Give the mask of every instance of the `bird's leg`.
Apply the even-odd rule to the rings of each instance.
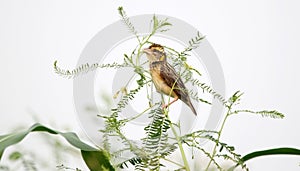
[[[174,100],[167,104],[162,105],[163,110],[164,109],[171,105],[171,104],[175,102],[179,99],[177,95],[175,98],[174,96]]]

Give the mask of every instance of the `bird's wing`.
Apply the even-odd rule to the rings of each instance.
[[[165,62],[163,62],[163,66],[161,68],[160,74],[161,78],[163,78],[165,82],[168,86],[172,88],[174,85],[173,91],[179,96],[179,100],[180,99],[183,101],[188,100],[185,98],[188,98],[188,94],[185,86],[179,75],[177,74],[175,70],[169,63]]]
[[[174,87],[173,90],[177,95],[181,101],[182,101],[189,106],[195,115],[197,115],[197,113],[189,97],[188,92],[183,82],[180,77],[176,72],[174,68],[168,63],[165,61],[164,60],[162,67],[161,65],[160,74],[161,78],[163,78],[166,84],[170,87]]]

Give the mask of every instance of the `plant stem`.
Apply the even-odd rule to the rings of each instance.
[[[179,137],[174,127],[172,122],[170,122],[170,127],[177,141],[179,149],[180,149],[180,152],[184,163],[184,167],[186,171],[190,171],[189,164],[186,157],[185,152],[182,145],[181,138],[182,137]],[[170,100],[171,94],[174,88],[177,81],[177,79],[173,84],[172,88],[169,94],[168,102],[169,104]],[[165,109],[164,111],[168,119],[171,121],[168,114],[169,110],[167,110]],[[163,103],[164,103],[164,99],[162,94],[161,93]]]
[[[174,164],[182,168],[184,168],[184,166],[178,163],[166,158],[161,158],[164,160]]]
[[[151,34],[146,37],[145,40],[143,40],[142,44],[141,42],[138,49],[138,53],[136,59],[136,65],[139,66],[139,59],[141,55],[141,50],[142,46],[146,44],[147,42],[148,44],[148,40],[152,37],[155,32],[152,31]]]
[[[127,122],[129,122],[133,120],[134,120],[142,115],[152,108],[156,105],[158,104],[154,104],[154,105],[149,107],[142,112],[138,114],[137,115],[132,117],[127,120]]]
[[[170,122],[170,126],[175,137],[177,141],[178,145],[178,147],[179,147],[183,162],[184,162],[184,167],[186,171],[190,171],[189,165],[186,157],[185,152],[182,145],[181,139],[178,135],[172,123],[173,122]],[[167,112],[167,116],[170,121],[169,115],[168,117],[168,113]]]
[[[210,161],[209,162],[205,170],[205,171],[209,171],[208,170],[212,162],[214,157],[215,157],[217,151],[216,149],[219,143],[220,138],[227,119],[230,115],[230,113],[233,103],[228,106],[228,110],[225,117],[223,121],[220,129],[217,134],[218,134],[218,136],[216,140],[215,145],[213,149],[213,150]]]

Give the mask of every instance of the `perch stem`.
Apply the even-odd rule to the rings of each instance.
[[[205,171],[209,171],[208,170],[212,162],[214,157],[215,157],[217,151],[217,147],[219,143],[221,135],[222,132],[225,125],[226,121],[230,115],[230,112],[233,104],[232,104],[228,106],[228,110],[224,119],[220,128],[220,129],[217,134],[218,134],[218,136],[215,143],[211,157],[211,158],[205,170]]]

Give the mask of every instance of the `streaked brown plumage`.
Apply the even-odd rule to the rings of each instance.
[[[185,86],[180,77],[176,72],[174,68],[168,63],[166,59],[166,55],[162,46],[158,44],[152,44],[149,48],[143,49],[146,54],[149,61],[150,71],[153,82],[158,92],[168,95],[174,98],[174,100],[167,104],[162,107],[167,107],[179,99],[181,100],[190,107],[194,114],[197,115],[197,113],[195,109],[192,104]]]

